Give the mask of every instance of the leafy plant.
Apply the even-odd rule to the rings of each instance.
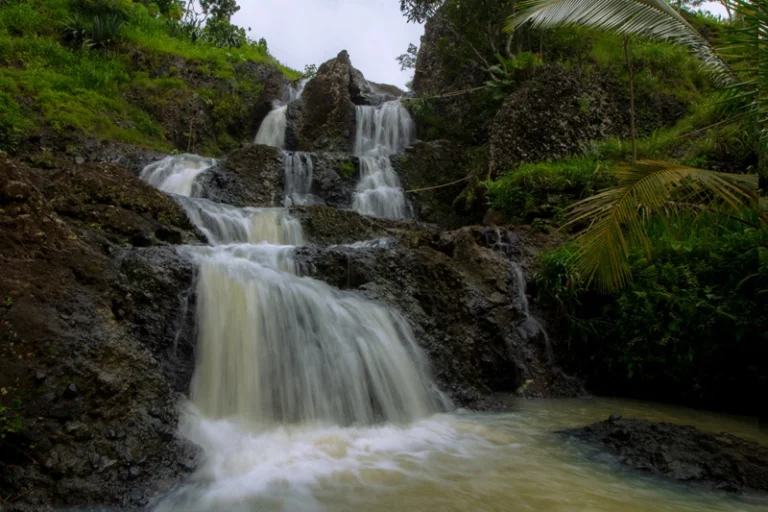
[[[646,248],[651,246],[645,228],[647,220],[654,215],[670,216],[685,211],[699,211],[704,204],[710,210],[718,210],[739,215],[743,209],[756,209],[758,194],[757,177],[713,172],[667,162],[641,161],[636,164],[617,166],[608,172],[618,180],[618,185],[607,189],[576,204],[573,208],[567,226],[587,224],[587,228],[578,233],[575,239],[578,247],[574,260],[576,271],[588,286],[593,282],[603,291],[612,291],[625,287],[631,278],[629,258],[631,244]]]
[[[628,260],[632,243],[647,248],[650,243],[643,230],[650,215],[669,215],[704,206],[719,210],[725,205],[735,214],[744,209],[758,209],[758,183],[756,177],[749,178],[711,172],[674,163],[654,161],[638,162],[634,122],[634,90],[630,88],[632,104],[633,163],[611,171],[619,179],[619,184],[575,205],[569,225],[587,225],[586,229],[576,236],[578,247],[574,260],[575,268],[587,284],[595,283],[601,290],[610,291],[626,286],[632,277]],[[635,35],[652,37],[684,45],[697,55],[719,83],[737,91],[736,98],[744,99],[758,129],[768,139],[768,107],[763,99],[768,89],[768,72],[750,70],[749,79],[738,82],[731,69],[702,36],[663,0],[607,0],[599,3],[583,0],[530,0],[523,5],[523,11],[509,20],[509,28],[514,29],[526,23],[546,27],[575,24],[616,32],[625,36],[624,48],[630,75],[630,87],[633,83],[626,36]],[[745,13],[746,35],[735,46],[759,56],[768,57],[768,50],[762,43],[760,35],[768,25],[768,8],[758,8]],[[736,4],[744,8],[753,5],[743,0],[737,0]]]
[[[126,22],[122,16],[116,13],[97,15],[93,17],[90,33],[90,39],[95,46],[104,47],[108,46],[120,40],[121,31]]]

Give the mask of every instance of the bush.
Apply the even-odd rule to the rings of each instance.
[[[491,206],[495,209],[503,212],[509,221],[529,223],[537,219],[548,219],[556,225],[562,220],[563,210],[572,203],[588,196],[611,183],[610,177],[600,172],[607,165],[591,156],[576,158],[570,158],[558,161],[524,165],[503,175],[495,181],[487,183],[487,195]]]
[[[673,402],[753,413],[762,405],[752,398],[768,391],[768,317],[768,253],[758,247],[758,240],[765,240],[765,233],[735,223],[721,226],[711,222],[697,225],[683,219],[674,229],[658,224],[652,237],[651,257],[639,252],[633,255],[631,265],[634,281],[622,292],[605,296],[583,289],[567,263],[572,248],[566,247],[543,255],[541,268],[534,281],[540,300],[559,313],[561,329],[568,334],[569,348],[564,355],[566,364],[572,371],[587,378],[589,387],[598,393]]]

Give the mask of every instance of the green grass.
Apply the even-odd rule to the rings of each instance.
[[[487,196],[492,207],[505,213],[506,218],[512,222],[532,222],[536,219],[546,219],[557,225],[562,219],[563,209],[574,201],[588,196],[609,183],[606,176],[600,172],[607,164],[591,156],[586,156],[533,164],[525,164],[504,174],[498,179],[487,184]]]
[[[118,2],[128,18],[119,42],[104,49],[68,47],[62,39],[63,29],[76,3],[87,4],[89,0],[7,0],[0,10],[0,150],[15,151],[26,136],[47,131],[63,135],[78,133],[168,151],[172,149],[160,125],[145,111],[131,104],[125,93],[132,88],[145,89],[149,102],[174,101],[186,94],[194,94],[179,77],[169,76],[150,79],[133,60],[139,55],[151,65],[166,62],[168,58],[179,58],[197,71],[223,81],[237,79],[237,67],[250,62],[274,65],[290,78],[298,78],[301,74],[280,64],[264,48],[251,44],[238,48],[218,48],[202,42],[195,43],[169,36],[167,18],[151,15],[143,5],[124,0]],[[230,97],[213,102],[217,120],[243,106]],[[238,90],[252,92],[262,85],[237,83]]]
[[[585,153],[553,161],[522,165],[503,174],[495,180],[487,183],[487,194],[490,205],[501,212],[512,222],[535,223],[544,228],[556,227],[562,222],[564,210],[574,202],[588,196],[610,184],[610,180],[601,171],[631,159],[631,142],[625,139],[613,138],[594,143]],[[753,147],[748,134],[743,131],[738,120],[729,119],[720,110],[719,98],[714,95],[704,95],[690,106],[688,115],[673,126],[662,128],[638,140],[638,155],[640,159],[670,160],[702,168],[747,173]]]

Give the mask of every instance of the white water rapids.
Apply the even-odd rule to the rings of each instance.
[[[676,485],[620,471],[618,467],[585,459],[582,448],[551,433],[556,429],[586,425],[618,411],[626,416],[699,424],[704,430],[726,430],[752,439],[760,434],[744,421],[673,408],[615,401],[514,401],[514,413],[445,413],[451,406],[430,380],[429,368],[404,317],[386,307],[300,275],[294,252],[304,239],[300,224],[283,208],[237,208],[193,197],[201,191],[195,181],[212,163],[181,154],[147,167],[141,177],[175,196],[195,224],[207,235],[210,245],[178,248],[198,265],[196,370],[180,426],[182,434],[202,448],[202,463],[192,479],[151,505],[155,512],[367,511],[378,512],[404,511],[663,512],[759,512],[767,503]],[[387,250],[388,240],[347,245],[348,250]]]

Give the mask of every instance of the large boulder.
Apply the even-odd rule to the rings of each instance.
[[[313,176],[311,190],[312,195],[323,200],[327,205],[339,208],[350,208],[359,178],[359,159],[345,153],[313,153],[305,156],[312,160],[313,170]]]
[[[262,145],[246,144],[231,153],[215,167],[200,176],[197,181],[202,185],[204,198],[217,202],[240,207],[259,207],[280,206],[284,197],[284,164],[283,153],[277,148]]]
[[[692,426],[684,426],[668,423],[657,423],[643,420],[623,419],[615,414],[611,419],[581,428],[566,430],[560,433],[583,441],[594,447],[615,457],[620,463],[633,469],[662,476],[670,479],[693,484],[697,484],[732,492],[768,492],[768,447],[744,440],[726,433],[712,434],[700,431]]]
[[[355,105],[379,105],[387,101],[393,100],[403,95],[403,91],[393,86],[368,82],[360,71],[353,67],[348,53],[345,49],[334,58],[322,64],[319,68],[315,77],[307,83],[301,99],[291,103],[287,109],[288,127],[286,137],[287,148],[305,151],[350,152],[355,130]]]
[[[187,337],[170,335],[177,320],[175,302],[191,285],[193,270],[179,259],[168,243],[194,242],[199,235],[189,228],[183,212],[174,202],[117,165],[83,165],[75,167],[56,162],[52,169],[33,169],[7,159],[0,159],[0,288],[0,380],[1,432],[5,438],[0,445],[0,496],[14,498],[10,509],[43,511],[50,507],[113,505],[127,507],[145,506],[150,496],[171,485],[194,468],[197,451],[177,434],[177,391],[186,391],[190,363],[186,361],[178,372],[167,355],[174,350],[184,358],[192,353]],[[140,270],[138,253],[121,261],[122,248],[137,242],[157,250]]]
[[[548,66],[538,70],[533,77],[507,98],[495,117],[489,132],[490,165],[494,172],[503,172],[520,163],[553,159],[577,152],[585,147],[589,142],[624,133],[628,126],[624,122],[624,115],[615,96],[609,93],[598,75],[582,75],[579,71],[556,66]]]
[[[289,130],[287,136],[289,147],[304,151],[330,151],[349,152],[351,140],[354,132],[355,114],[355,106],[351,99],[350,86],[353,68],[348,53],[343,50],[337,57],[322,64],[319,68],[315,77],[307,83],[300,101],[293,102],[288,108]]]
[[[460,405],[472,407],[488,406],[488,393],[495,391],[519,391],[527,396],[571,396],[583,393],[580,384],[564,376],[549,360],[548,340],[541,329],[535,328],[525,310],[526,306],[520,295],[522,272],[515,269],[516,261],[524,260],[525,250],[523,238],[516,233],[479,228],[469,228],[444,234],[433,230],[404,229],[393,224],[383,230],[392,236],[389,242],[332,246],[324,248],[309,246],[297,250],[301,267],[310,275],[341,289],[355,290],[370,299],[388,303],[404,314],[413,328],[418,341],[428,354],[439,385]]]

